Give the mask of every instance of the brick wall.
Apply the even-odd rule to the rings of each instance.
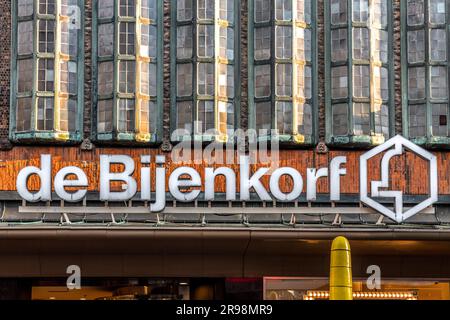
[[[9,149],[11,146],[8,139],[9,131],[9,118],[10,74],[10,61],[11,53],[10,55],[11,39],[11,0],[1,0],[0,3],[0,73],[0,149]]]

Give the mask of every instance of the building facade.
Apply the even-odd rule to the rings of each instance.
[[[164,298],[308,299],[326,297],[331,239],[341,234],[348,238],[352,246],[356,298],[370,298],[366,283],[373,266],[380,268],[382,283],[375,298],[434,299],[450,299],[450,224],[449,45],[450,1],[442,0],[69,0],[0,0],[0,163],[1,241],[0,298],[41,299],[139,297]],[[250,175],[275,164],[274,172],[250,183],[244,186],[242,156],[250,153],[253,144],[267,156],[248,165]],[[137,187],[116,177],[104,182],[102,155],[112,173],[128,170],[123,156],[133,160],[131,174]],[[65,286],[69,266],[79,266],[84,290],[55,294]],[[364,175],[361,159],[373,149],[386,156],[389,140],[397,152],[385,164],[379,155],[367,161]],[[391,209],[381,211],[361,199],[362,191],[370,185],[372,196]],[[72,171],[59,174],[68,165],[83,170],[87,183],[63,184],[77,176]],[[208,179],[209,168],[228,168],[236,174],[233,187],[230,170]],[[175,171],[185,166],[195,169],[202,184],[193,183],[195,172],[183,172],[171,181]],[[174,159],[181,145],[196,150],[181,161]],[[157,188],[164,190],[164,208],[156,210]],[[275,168],[290,168],[273,181]],[[75,202],[75,186],[87,191]],[[223,148],[229,151],[221,163],[218,150]],[[50,155],[47,178],[43,155]],[[416,212],[415,208],[428,199],[433,201]],[[22,171],[32,167],[30,174],[21,180]],[[156,170],[166,168],[159,182]],[[405,211],[398,210],[399,198]],[[399,190],[397,197],[387,190]],[[208,163],[206,154],[216,162]]]

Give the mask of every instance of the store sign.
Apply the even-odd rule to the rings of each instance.
[[[438,200],[438,180],[437,159],[434,155],[401,136],[396,136],[385,143],[377,147],[362,155],[360,159],[360,198],[362,202],[395,221],[400,223],[430,206]],[[403,155],[405,147],[418,156],[429,162],[429,197],[422,202],[405,211],[403,207],[403,193],[400,191],[382,190],[389,187],[389,168],[390,160],[395,156]],[[380,165],[381,175],[381,181],[371,181],[371,195],[369,198],[367,187],[368,160],[384,152]],[[377,197],[394,198],[394,211],[389,208],[374,200]]]
[[[400,136],[396,136],[384,144],[369,151],[360,157],[360,196],[362,202],[397,222],[401,222],[431,205],[437,201],[437,165],[435,156]],[[268,168],[260,168],[251,175],[250,158],[246,156],[240,156],[239,175],[230,167],[211,168],[213,167],[204,167],[204,181],[202,181],[200,173],[192,167],[182,166],[175,169],[168,177],[168,189],[176,201],[187,202],[195,201],[200,195],[203,186],[205,201],[215,201],[215,177],[220,176],[226,177],[226,201],[248,201],[253,190],[262,201],[295,201],[301,196],[304,189],[304,177],[297,169],[290,167],[281,167],[272,171]],[[19,171],[16,184],[18,192],[23,199],[30,202],[52,201],[52,183],[56,194],[61,199],[68,202],[78,202],[83,200],[87,194],[88,180],[86,174],[81,168],[73,166],[65,167],[58,171],[52,181],[51,155],[41,155],[41,167],[29,166]],[[402,155],[405,147],[429,162],[430,174],[429,189],[429,199],[405,211],[403,209],[403,195],[401,191],[385,191],[389,186],[389,163],[392,157]],[[136,195],[138,188],[138,183],[134,177],[135,161],[127,155],[100,155],[100,170],[99,201],[128,201]],[[144,154],[141,158],[140,181],[140,200],[152,202],[151,191],[156,195],[154,201],[150,206],[150,212],[159,212],[165,209],[166,202],[166,160],[164,156],[155,156],[155,190],[151,190],[151,173],[149,165],[152,160],[150,156]],[[329,167],[315,168],[306,168],[306,200],[313,203],[316,199],[318,179],[327,177],[329,181],[329,202],[341,200],[341,177],[347,174],[346,164],[348,159],[344,156],[337,156],[330,161]],[[371,194],[368,194],[367,186],[368,182],[367,165],[368,160],[384,152],[381,162],[381,181],[371,181]],[[34,175],[40,176],[40,188],[36,193],[27,189],[27,180]],[[280,179],[285,176],[289,176],[293,182],[290,192],[281,191]],[[394,199],[394,211],[374,200],[379,197]],[[122,191],[111,190],[111,182],[122,182]],[[270,175],[268,190],[260,180],[264,175]],[[120,172],[112,172],[111,166],[115,164],[120,164],[124,169]],[[237,176],[240,184],[239,200],[237,198]],[[66,190],[70,187],[71,191]]]

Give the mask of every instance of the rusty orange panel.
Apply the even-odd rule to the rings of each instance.
[[[56,147],[20,146],[8,151],[0,151],[0,191],[15,191],[17,173],[23,168],[30,165],[39,166],[40,154],[52,154],[52,172],[53,176],[60,168],[71,165],[80,167],[86,172],[89,182],[89,191],[96,191],[99,187],[99,154],[122,154],[131,156],[136,162],[135,178],[140,180],[140,156],[144,154],[154,156],[160,153],[158,149],[122,148],[96,148],[90,152],[82,151],[77,147]],[[359,194],[359,158],[363,151],[331,151],[326,154],[318,154],[312,150],[280,150],[278,165],[292,167],[298,170],[302,175],[305,183],[304,192],[306,188],[306,169],[326,167],[335,156],[347,156],[347,175],[341,178],[341,193],[346,194]],[[409,194],[426,194],[428,189],[428,172],[426,162],[420,158],[408,152],[404,156],[394,158],[390,163],[391,189],[401,190]],[[450,195],[450,152],[436,152],[439,174],[439,192],[443,195]],[[381,154],[368,161],[368,181],[381,179],[379,166]],[[318,183],[318,193],[329,193],[328,179],[320,179]],[[292,187],[292,181],[288,178],[283,178],[280,183],[281,189],[287,193]],[[180,165],[173,163],[167,153],[167,176]],[[209,166],[204,160],[202,163],[190,165],[198,170],[203,179],[204,176],[204,167]],[[216,181],[217,192],[225,192],[225,179],[220,177]],[[39,189],[39,182],[37,177],[30,177],[29,182],[30,189]],[[261,167],[267,167],[267,164],[251,165],[252,172]],[[227,165],[239,173],[239,164]],[[261,179],[268,188],[269,177],[265,177]],[[155,178],[152,174],[152,186],[155,182]],[[215,164],[210,167],[218,167],[223,166]],[[151,167],[153,171],[155,167],[153,163]],[[239,191],[239,175],[237,181]],[[119,187],[116,183],[113,187]]]

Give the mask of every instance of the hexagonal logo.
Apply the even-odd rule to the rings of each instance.
[[[438,200],[437,158],[434,155],[401,136],[398,135],[379,146],[362,155],[360,159],[360,201],[365,204],[393,220],[400,223],[413,216],[430,206]],[[404,209],[403,200],[403,191],[383,190],[389,187],[389,162],[395,156],[403,155],[405,147],[423,159],[429,162],[429,197],[422,202],[406,210]],[[371,181],[371,193],[369,197],[367,188],[368,182],[368,176],[367,172],[368,166],[368,160],[375,156],[385,152],[380,164],[381,173],[381,181]],[[391,209],[373,199],[379,197],[394,198],[394,210]]]

